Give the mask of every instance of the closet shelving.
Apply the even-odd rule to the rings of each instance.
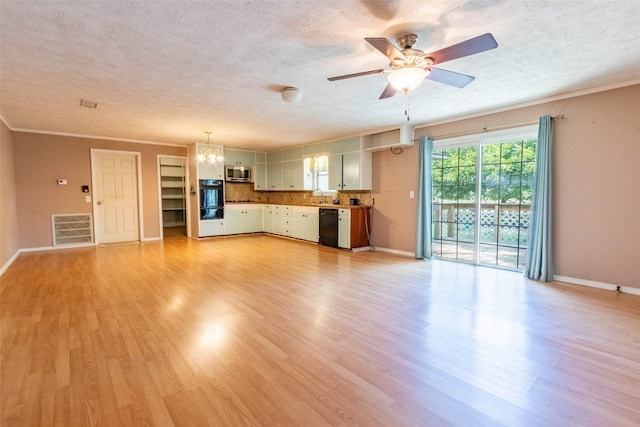
[[[162,205],[163,227],[185,226],[186,222],[186,203],[185,160],[177,158],[160,158],[161,191]]]

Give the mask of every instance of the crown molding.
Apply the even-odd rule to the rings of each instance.
[[[481,117],[497,113],[509,111],[561,100],[566,99],[603,92],[607,91],[640,84],[640,78],[622,82],[574,92],[542,98],[526,102],[511,105],[494,109],[485,110],[442,120],[415,125],[414,128],[416,130],[439,125],[451,123],[474,118]]]
[[[36,130],[32,129],[18,128],[12,128],[3,118],[2,120],[9,128],[13,132],[31,133],[49,135],[71,137],[78,138],[93,139],[111,141],[134,143],[152,145],[156,145],[176,147],[187,147],[188,143],[182,144],[169,143],[150,141],[123,138],[109,137],[90,135],[61,132]]]

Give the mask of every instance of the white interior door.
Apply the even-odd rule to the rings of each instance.
[[[127,153],[112,151],[93,151],[94,199],[94,214],[96,243],[109,243],[135,241],[139,240],[138,169],[137,155],[133,153]]]

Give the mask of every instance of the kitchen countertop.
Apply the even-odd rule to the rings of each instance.
[[[294,206],[313,207],[324,208],[347,209],[353,209],[366,208],[371,206],[369,205],[355,205],[343,204],[323,203],[325,204],[317,203],[285,203],[263,202],[251,201],[235,202],[225,201],[225,204],[231,205],[252,204],[266,204],[281,205]]]

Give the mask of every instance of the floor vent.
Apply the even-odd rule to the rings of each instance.
[[[92,214],[66,214],[64,215],[52,215],[52,220],[53,238],[54,246],[71,245],[89,243],[93,243],[92,226]]]

